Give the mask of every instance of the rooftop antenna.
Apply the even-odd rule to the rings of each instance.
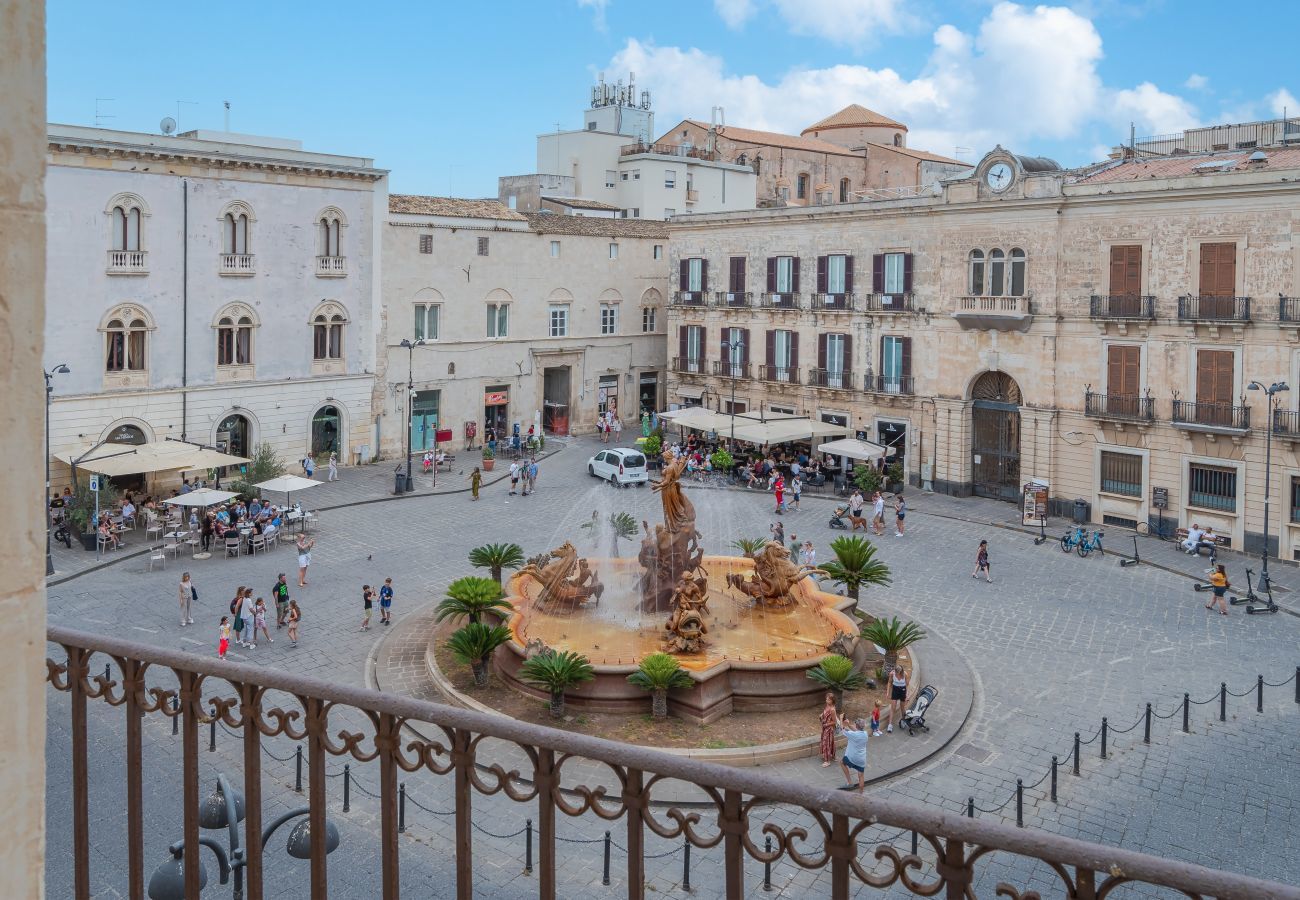
[[[100,126],[102,119],[107,119],[114,118],[117,116],[110,114],[105,114],[100,112],[100,104],[104,102],[114,102],[114,98],[95,98],[95,127]]]
[[[181,108],[182,104],[195,105],[199,105],[197,101],[178,100],[176,101],[177,107],[177,112],[176,117],[177,129],[179,130],[182,117],[181,116]]]
[[[163,118],[160,122],[159,128],[163,134],[171,136],[176,131],[177,123],[172,117],[168,116]]]
[[[223,101],[224,111],[224,131],[228,133],[230,130],[230,115],[231,103],[228,99]]]

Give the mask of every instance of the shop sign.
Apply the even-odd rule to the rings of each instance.
[[[496,406],[508,404],[508,391],[494,391],[485,393],[485,406]]]

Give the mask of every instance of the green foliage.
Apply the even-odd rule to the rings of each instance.
[[[95,492],[90,491],[88,473],[81,471],[73,492],[73,504],[65,510],[65,515],[75,531],[82,532],[93,531],[96,526],[93,520],[95,512]],[[109,481],[106,476],[100,476],[99,507],[101,512],[116,506],[121,494]]]
[[[487,460],[495,459],[495,453],[492,448],[485,444],[482,449],[482,459]]]
[[[467,618],[472,625],[478,623],[482,615],[490,611],[508,611],[513,609],[512,604],[502,596],[501,586],[495,580],[474,576],[466,576],[452,582],[447,589],[447,597],[436,607],[436,620]]]
[[[549,651],[537,655],[525,661],[520,668],[520,676],[526,681],[543,687],[553,694],[562,694],[568,687],[594,679],[594,671],[587,657],[572,651]]]
[[[482,623],[473,622],[464,626],[452,634],[446,644],[460,663],[471,665],[479,665],[489,658],[496,649],[511,639],[511,632],[504,626],[489,626]]]
[[[894,654],[926,637],[924,630],[914,622],[903,623],[896,616],[889,619],[877,619],[861,629],[862,636],[885,650],[887,655]]]
[[[846,587],[850,596],[857,600],[862,585],[887,586],[891,581],[891,574],[887,565],[875,558],[876,548],[869,540],[858,536],[842,536],[832,541],[830,547],[836,557],[820,566],[833,581]]]
[[[855,466],[851,477],[854,484],[865,494],[869,495],[883,488],[883,481],[880,474],[874,466],[860,464]]]
[[[650,691],[665,691],[675,688],[683,688],[692,686],[693,680],[681,666],[677,659],[669,654],[660,652],[647,655],[640,662],[638,670],[627,677],[628,682],[637,687]]]
[[[822,659],[818,665],[808,670],[807,677],[828,689],[834,691],[858,690],[867,683],[863,675],[855,671],[853,661],[841,655],[833,654]]]
[[[730,546],[741,551],[744,556],[751,557],[760,550],[767,542],[768,538],[738,538],[732,542]]]
[[[887,468],[887,474],[888,478],[891,483],[900,483],[904,482],[905,474],[901,463],[896,462],[891,464]]]
[[[657,457],[662,453],[663,445],[663,440],[662,431],[654,431],[643,441],[643,450],[647,455]]]
[[[255,447],[249,463],[243,465],[240,477],[228,483],[228,490],[239,493],[246,499],[250,499],[258,494],[256,484],[284,475],[288,468],[270,443],[262,442]]]
[[[516,543],[494,543],[478,547],[470,551],[469,562],[473,567],[490,569],[493,580],[500,586],[504,569],[516,569],[522,566],[524,562],[523,548]]]
[[[728,472],[734,467],[735,461],[731,453],[724,449],[720,448],[710,456],[710,461],[714,469],[721,472]]]
[[[616,538],[627,539],[635,537],[639,531],[639,525],[634,517],[626,512],[619,512],[609,515],[609,524]]]

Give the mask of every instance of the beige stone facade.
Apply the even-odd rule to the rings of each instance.
[[[727,407],[733,382],[723,355],[724,328],[747,329],[748,366],[735,381],[738,403],[849,419],[851,429],[900,447],[910,482],[950,493],[1015,497],[1030,478],[1047,480],[1058,511],[1079,497],[1089,503],[1093,521],[1135,525],[1164,517],[1167,526],[1210,523],[1238,548],[1257,550],[1262,543],[1267,415],[1263,395],[1247,385],[1300,379],[1300,263],[1300,149],[1265,148],[1260,160],[1250,150],[1156,161],[1115,161],[1085,171],[1063,172],[1048,160],[1015,156],[999,148],[985,157],[968,178],[946,183],[941,197],[850,204],[808,213],[777,209],[696,218],[674,225],[671,252],[675,280],[699,258],[715,276],[706,295],[675,293],[669,319],[670,402]],[[1300,390],[1282,394],[1272,444],[1271,542],[1284,559],[1300,555]],[[780,284],[773,285],[770,258],[798,260],[778,263]],[[1169,497],[1163,512],[1152,501],[1160,492]]]

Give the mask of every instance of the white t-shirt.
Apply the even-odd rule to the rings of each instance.
[[[1206,533],[1205,531],[1195,528],[1190,528],[1188,534],[1188,541],[1192,543],[1196,543],[1200,542]]]
[[[884,516],[884,509],[885,505],[883,497],[878,497],[873,504],[873,511],[876,516]]]
[[[509,469],[510,478],[514,480],[518,478],[519,466],[517,462],[512,462]]]

